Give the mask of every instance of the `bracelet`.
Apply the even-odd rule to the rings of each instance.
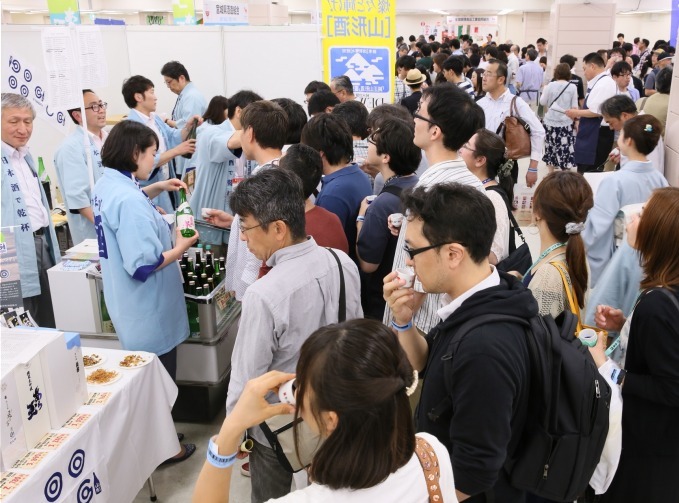
[[[537,173],[537,168],[528,168],[527,171],[533,173]]]
[[[410,330],[413,326],[412,318],[406,325],[398,325],[392,318],[391,325],[391,326],[395,329],[400,332]]]
[[[210,439],[207,451],[207,461],[213,466],[221,469],[230,467],[236,462],[237,452],[230,455],[223,456],[218,453],[218,446],[214,441],[216,437],[209,438]]]
[[[363,222],[365,220],[365,216],[361,215],[360,215],[358,216],[357,216],[356,220],[357,224],[359,222]]]

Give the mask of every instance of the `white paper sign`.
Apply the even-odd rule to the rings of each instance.
[[[82,101],[82,93],[77,81],[75,52],[68,28],[52,27],[47,29],[43,29],[41,34],[44,60],[47,71],[49,104],[54,107],[69,109],[79,107]]]
[[[248,25],[248,8],[247,4],[224,2],[212,0],[204,0],[204,10],[203,25]]]
[[[81,83],[82,88],[87,88],[108,87],[108,67],[107,67],[100,27],[96,26],[76,26],[77,42],[77,48],[79,59]]]

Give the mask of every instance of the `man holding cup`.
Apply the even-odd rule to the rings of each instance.
[[[484,127],[484,112],[467,93],[450,83],[442,83],[424,90],[417,111],[413,114],[414,122],[414,144],[423,151],[429,163],[429,167],[420,177],[417,186],[429,188],[441,183],[456,182],[472,186],[483,193],[483,188],[478,178],[469,171],[463,159],[458,155],[458,151],[474,134],[477,130]],[[415,285],[416,297],[414,324],[423,332],[427,334],[440,320],[437,311],[440,306],[441,293],[426,293],[416,281]],[[403,250],[405,242],[405,233],[410,220],[404,219],[399,234],[393,265],[394,270],[404,267],[406,263],[406,254]],[[391,314],[387,306],[383,320],[388,325],[391,320]]]
[[[437,314],[441,321],[424,338],[413,324],[415,293],[395,271],[384,278],[384,296],[393,315],[390,323],[415,370],[426,372],[416,416],[416,429],[434,435],[450,450],[458,500],[471,502],[484,501],[489,492],[493,492],[496,501],[517,502],[525,500],[525,492],[511,486],[503,466],[518,444],[527,418],[530,381],[530,362],[523,325],[503,321],[491,322],[470,330],[449,354],[453,337],[466,322],[484,315],[508,315],[528,319],[538,314],[538,306],[531,293],[513,276],[500,272],[487,261],[496,227],[494,208],[490,200],[474,188],[457,183],[441,183],[429,188],[420,187],[404,195],[403,202],[407,214],[405,238],[406,265],[411,266],[425,291],[443,296]]]

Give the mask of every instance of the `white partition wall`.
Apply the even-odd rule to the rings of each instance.
[[[123,80],[137,73],[153,80],[158,98],[158,112],[171,113],[177,98],[165,85],[159,69],[168,61],[177,60],[185,65],[192,80],[208,101],[215,95],[229,96],[242,89],[252,89],[267,99],[288,97],[304,105],[303,89],[309,81],[323,79],[319,34],[317,27],[307,25],[227,27],[197,26],[190,27],[170,26],[101,26],[101,30],[109,78],[108,86],[94,89],[102,99],[109,103],[108,115],[126,114],[128,108],[123,101],[121,90]],[[20,25],[2,25],[2,61],[6,63],[12,50],[39,72],[45,73],[41,42],[41,30],[50,26]],[[39,118],[35,124],[30,146],[34,156],[42,156],[53,184],[57,181],[52,159],[64,136]],[[12,91],[3,79],[2,92]]]
[[[666,153],[665,160],[665,175],[671,186],[679,187],[679,72],[676,65],[673,75],[667,122],[667,130],[665,134]]]

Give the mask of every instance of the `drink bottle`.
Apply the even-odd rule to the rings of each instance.
[[[196,233],[193,213],[187,201],[185,191],[182,187],[179,191],[180,197],[180,201],[179,206],[176,211],[176,224],[183,237],[188,238],[193,237]]]
[[[188,134],[186,138],[186,140],[195,140],[197,136],[196,129],[197,131],[197,120],[194,119]],[[191,153],[184,153],[186,154],[182,154],[182,157],[189,159],[194,155]]]

